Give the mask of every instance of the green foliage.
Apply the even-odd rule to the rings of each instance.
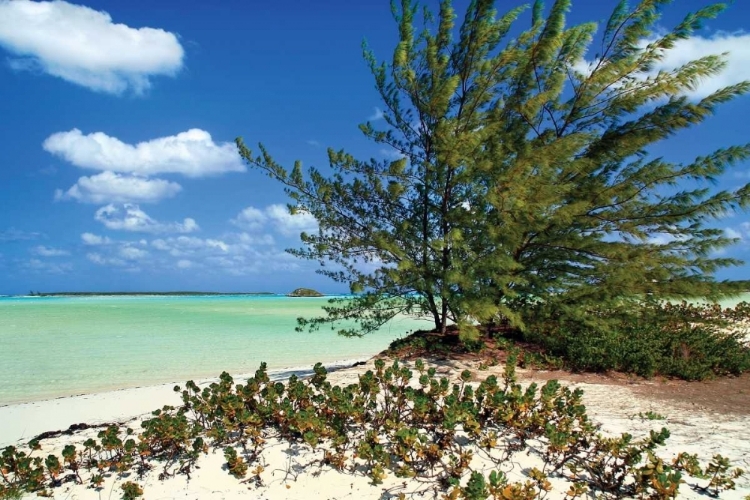
[[[718,496],[721,491],[734,489],[735,485],[734,480],[743,475],[744,471],[738,468],[732,469],[728,459],[718,454],[715,455],[703,474],[709,479],[709,484],[700,489],[708,492],[714,496]]]
[[[665,303],[644,303],[636,310],[629,307],[626,312],[617,309],[589,308],[590,317],[605,318],[611,328],[604,329],[579,321],[572,321],[554,313],[547,315],[540,311],[525,337],[528,341],[541,345],[551,354],[564,359],[566,366],[581,371],[614,371],[631,372],[648,378],[658,374],[692,380],[700,380],[728,374],[736,375],[750,370],[750,347],[746,339],[749,332],[744,321],[750,318],[748,304],[742,303],[732,309],[723,310],[717,305],[691,305],[683,302],[677,305]]]
[[[681,454],[670,463],[658,457],[656,451],[670,437],[666,428],[638,441],[628,434],[612,437],[602,436],[586,414],[581,390],[571,390],[554,381],[522,387],[516,380],[514,363],[518,353],[511,352],[502,377],[491,376],[472,384],[473,374],[466,369],[454,384],[418,359],[411,368],[396,361],[375,360],[375,369],[360,375],[356,383],[338,387],[328,383],[326,370],[318,363],[311,378],[303,381],[293,376],[285,383],[270,380],[264,363],[245,384],[236,384],[228,374],[201,390],[193,381],[176,388],[184,403],[179,408],[163,407],[142,423],[142,432],[136,436],[129,428],[111,426],[84,442],[82,449],[69,444],[63,449],[62,458],[50,454],[46,459],[31,456],[40,449],[38,443],[30,442],[30,453],[8,446],[0,457],[0,499],[16,498],[20,493],[31,492],[46,495],[59,484],[62,475],[70,472],[82,484],[80,472],[87,472],[91,484],[100,488],[109,471],[124,475],[134,468],[141,474],[158,462],[165,464],[161,478],[171,475],[170,466],[180,464],[175,471],[189,476],[192,464],[211,447],[223,449],[228,473],[244,481],[250,471],[251,481],[260,486],[264,467],[259,458],[269,435],[294,447],[320,456],[310,464],[326,464],[344,473],[349,470],[364,473],[375,486],[390,476],[428,481],[427,489],[440,488],[448,499],[541,499],[553,488],[548,478],[562,473],[571,485],[567,497],[575,498],[589,493],[644,498],[673,498],[687,475],[707,482],[701,488],[713,495],[734,487],[734,480],[744,472],[732,468],[728,460],[717,455],[704,471],[695,456]],[[511,484],[500,470],[519,453],[536,455],[543,466],[527,471],[528,481]],[[485,476],[471,467],[476,453],[481,453],[496,470]],[[133,499],[144,494],[140,486],[132,482],[122,484],[123,499]]]
[[[651,410],[646,412],[639,412],[636,416],[643,420],[648,420],[652,421],[659,420],[666,420],[667,417]]]
[[[247,473],[248,467],[243,458],[239,456],[234,448],[226,447],[224,452],[225,458],[227,461],[228,472],[232,475],[239,479],[244,479]]]
[[[723,213],[748,207],[750,184],[727,192],[705,188],[732,166],[750,157],[750,145],[730,146],[680,164],[652,155],[653,147],[712,116],[718,106],[750,91],[750,81],[720,89],[696,102],[685,96],[702,80],[719,73],[726,66],[726,56],[710,54],[673,69],[650,73],[677,42],[688,38],[727,7],[719,3],[688,14],[674,28],[665,30],[660,18],[669,1],[641,0],[632,7],[620,1],[596,41],[597,22],[568,26],[565,22],[570,0],[555,0],[549,9],[535,1],[528,30],[514,28],[525,7],[498,14],[491,0],[470,1],[460,25],[449,1],[441,2],[438,14],[418,17],[419,5],[411,0],[392,3],[399,36],[390,63],[380,63],[367,47],[363,50],[385,109],[382,129],[369,122],[359,126],[365,137],[403,157],[396,160],[360,160],[342,151],[328,149],[328,169],[303,169],[299,161],[290,169],[278,164],[261,144],[256,154],[237,138],[238,151],[249,165],[284,184],[291,199],[290,211],[310,213],[319,223],[318,233],[301,235],[304,246],[292,254],[327,264],[319,272],[359,293],[354,299],[332,299],[324,317],[300,320],[300,327],[315,328],[342,320],[355,320],[359,327],[339,330],[344,335],[363,335],[401,312],[427,315],[441,333],[451,324],[510,322],[520,327],[533,320],[538,303],[567,320],[590,322],[601,337],[595,350],[575,346],[588,363],[595,363],[597,350],[621,340],[607,337],[612,317],[592,315],[591,307],[621,307],[640,302],[645,296],[718,297],[738,288],[713,280],[715,270],[740,263],[713,252],[735,241],[707,225]],[[648,373],[656,370],[652,362],[644,358],[638,372]]]
[[[121,489],[123,490],[122,500],[135,500],[139,497],[143,496],[143,489],[136,483],[129,481],[121,485]]]

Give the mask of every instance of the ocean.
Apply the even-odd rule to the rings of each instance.
[[[280,296],[93,296],[89,297],[0,297],[0,405],[172,382],[183,383],[187,380],[214,377],[225,371],[235,375],[253,373],[264,360],[271,370],[310,366],[317,362],[329,363],[367,358],[388,347],[390,342],[412,330],[431,327],[428,321],[407,317],[396,318],[374,333],[361,338],[343,338],[324,326],[318,333],[295,333],[296,317],[317,317],[327,302],[326,298],[292,298]]]

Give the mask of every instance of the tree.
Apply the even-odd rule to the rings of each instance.
[[[632,9],[620,1],[595,44],[596,23],[565,27],[570,0],[556,0],[546,16],[540,0],[531,7],[531,27],[511,40],[506,39],[523,6],[498,17],[490,0],[472,0],[457,30],[450,1],[441,1],[437,20],[425,9],[422,23],[415,22],[419,7],[411,0],[391,4],[399,35],[391,64],[380,63],[365,45],[365,55],[384,105],[385,130],[367,123],[359,127],[367,137],[403,155],[398,161],[359,160],[343,151],[328,150],[330,175],[312,167],[305,172],[298,161],[290,171],[275,162],[263,145],[256,157],[239,138],[238,150],[247,163],[283,183],[292,201],[289,210],[310,212],[320,223],[318,234],[302,234],[303,248],[290,251],[295,255],[320,261],[322,273],[360,293],[355,299],[332,302],[325,317],[301,321],[312,328],[338,320],[356,320],[360,327],[340,331],[351,336],[368,332],[401,311],[428,314],[442,333],[451,321],[472,332],[471,324],[506,320],[520,327],[539,306],[581,321],[591,321],[590,305],[619,306],[641,300],[648,293],[678,297],[715,296],[730,289],[712,277],[717,268],[740,264],[734,259],[717,257],[714,251],[735,241],[706,223],[727,211],[747,207],[750,187],[716,192],[709,185],[730,166],[749,157],[749,145],[727,147],[682,165],[649,154],[649,147],[706,119],[717,106],[750,90],[748,81],[725,88],[695,102],[684,94],[726,66],[722,56],[703,57],[671,71],[651,72],[665,52],[726,8],[719,3],[692,13],[667,34],[657,36],[655,26],[668,0],[644,0]],[[593,44],[598,54],[586,61]]]

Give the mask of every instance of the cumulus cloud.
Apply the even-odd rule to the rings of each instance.
[[[101,171],[94,175],[82,177],[66,191],[58,189],[55,194],[55,200],[74,200],[84,203],[104,204],[109,203],[155,203],[174,196],[183,189],[178,183],[154,177],[160,174],[177,174],[195,178],[246,170],[233,144],[228,142],[216,143],[208,132],[198,129],[191,129],[173,136],[162,137],[134,144],[130,144],[100,132],[84,135],[78,128],[65,132],[60,132],[50,135],[43,143],[43,148],[48,152],[80,168]]]
[[[203,254],[225,254],[231,251],[236,252],[241,249],[234,248],[229,244],[222,240],[209,238],[205,239],[196,237],[180,236],[163,239],[156,239],[151,242],[151,246],[157,250],[169,253],[172,257],[180,257]]]
[[[155,239],[150,244],[151,248],[176,260],[171,265],[181,268],[213,268],[232,275],[243,275],[286,270],[299,269],[299,264],[294,257],[275,247],[273,239],[269,236],[257,236],[244,233],[227,233],[220,238],[200,238],[192,236],[180,236]]]
[[[311,233],[318,230],[318,224],[316,219],[308,212],[300,211],[294,214],[290,214],[288,209],[285,205],[277,204],[269,206],[262,210],[254,207],[248,207],[242,210],[235,218],[230,220],[230,223],[241,228],[252,231],[259,230],[267,225],[271,227],[276,231],[286,236],[298,236],[301,232]]]
[[[139,248],[131,246],[122,246],[119,250],[119,254],[123,259],[132,261],[133,260],[140,260],[146,258],[149,254],[148,252]]]
[[[710,36],[693,36],[683,40],[678,40],[671,49],[664,51],[662,60],[655,63],[652,69],[647,73],[641,74],[640,78],[653,77],[661,71],[672,71],[694,60],[712,55],[723,55],[726,65],[723,71],[716,75],[704,79],[693,89],[686,90],[684,94],[692,99],[701,99],[725,87],[743,82],[750,79],[750,33],[738,32],[731,33],[719,31]],[[594,64],[586,60],[574,65],[574,69],[583,74],[589,74]],[[656,38],[641,40],[640,45],[645,48],[649,43],[655,42]]]
[[[303,264],[296,258],[276,246],[274,240],[270,235],[254,234],[243,232],[229,232],[216,237],[204,238],[191,235],[172,235],[157,237],[151,240],[109,241],[92,233],[83,233],[89,235],[82,240],[96,244],[103,242],[99,246],[91,247],[91,251],[86,254],[86,259],[94,264],[124,271],[135,271],[150,270],[154,272],[163,272],[167,270],[224,273],[235,276],[242,276],[299,270]]]
[[[242,172],[246,170],[233,144],[228,142],[215,143],[208,132],[198,129],[191,129],[173,136],[162,137],[135,144],[129,144],[100,132],[84,135],[78,128],[65,132],[59,132],[51,135],[43,142],[43,148],[48,152],[59,157],[80,168],[148,176],[167,173],[180,174],[194,178],[231,172]]]
[[[121,268],[127,271],[137,271],[141,270],[141,265],[149,263],[150,254],[147,250],[138,247],[139,242],[122,242],[117,245],[108,247],[102,247],[102,251],[92,252],[87,253],[86,257],[89,261],[98,265]]]
[[[263,227],[268,218],[263,211],[254,207],[247,207],[238,214],[236,218],[230,220],[231,223],[236,226],[244,229],[253,230],[257,230]]]
[[[727,64],[724,70],[717,75],[703,80],[694,90],[687,92],[688,96],[697,99],[703,98],[720,89],[750,79],[750,33],[736,33],[718,32],[710,37],[694,36],[684,40],[678,40],[672,49],[665,52],[662,60],[654,66],[651,73],[655,74],[661,71],[667,71],[675,69],[693,60],[711,55],[720,55],[726,53],[725,59]],[[646,40],[646,44],[654,40]]]
[[[96,175],[80,177],[76,183],[66,191],[58,189],[55,193],[55,200],[59,201],[70,200],[76,200],[83,203],[101,204],[108,203],[155,203],[163,199],[173,197],[183,189],[179,184],[161,179],[150,179],[114,173],[107,171]]]
[[[137,205],[131,204],[125,204],[120,207],[113,204],[109,204],[96,211],[95,219],[103,224],[109,229],[136,232],[155,233],[189,233],[199,230],[199,226],[193,218],[185,218],[182,223],[178,222],[163,223],[155,220],[142,210]]]
[[[291,214],[286,206],[279,204],[275,204],[266,208],[266,213],[273,223],[275,229],[286,236],[291,236],[298,235],[302,232],[311,233],[317,231],[318,227],[317,221],[310,213],[301,211],[294,214]]]
[[[17,57],[11,60],[11,67],[20,70],[37,70],[98,92],[121,94],[129,89],[136,93],[142,93],[150,87],[152,77],[161,75],[174,76],[183,66],[184,51],[175,34],[159,29],[146,27],[136,28],[114,22],[108,13],[63,1],[37,2],[26,0],[0,0],[0,44]]]
[[[55,257],[66,256],[70,255],[70,252],[63,250],[45,246],[41,245],[32,249],[32,252],[37,255],[44,257]]]
[[[112,243],[111,239],[107,237],[103,237],[89,232],[81,233],[81,239],[85,245],[94,246],[108,245]]]

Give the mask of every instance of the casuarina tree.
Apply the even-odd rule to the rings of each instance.
[[[349,286],[356,298],[332,301],[325,317],[301,320],[302,326],[316,327],[341,320],[355,320],[358,327],[341,329],[341,334],[362,335],[402,312],[427,314],[441,333],[452,321],[470,332],[473,324],[506,321],[522,328],[532,310],[552,309],[570,319],[593,322],[590,305],[621,307],[650,295],[677,297],[718,296],[731,288],[713,278],[716,269],[740,263],[716,252],[734,241],[709,222],[748,203],[748,184],[733,191],[713,189],[714,180],[750,153],[749,145],[730,146],[680,164],[652,154],[649,149],[712,115],[716,107],[750,90],[750,82],[728,86],[698,100],[689,96],[702,80],[720,73],[727,63],[721,55],[700,58],[673,69],[656,70],[667,51],[726,8],[720,3],[686,15],[683,21],[665,33],[657,24],[668,0],[644,0],[631,8],[622,0],[602,27],[594,23],[566,26],[570,0],[558,0],[548,9],[538,0],[529,11],[524,6],[499,15],[490,0],[472,0],[459,26],[450,1],[442,1],[436,16],[409,0],[391,5],[399,35],[391,63],[380,63],[366,45],[364,53],[383,103],[385,127],[367,123],[359,127],[370,140],[394,150],[397,160],[358,159],[342,150],[328,150],[329,169],[284,168],[261,144],[256,155],[238,138],[238,150],[248,164],[284,184],[291,199],[290,210],[311,213],[320,223],[316,234],[302,234],[303,248],[289,250],[299,257],[321,261],[320,272]],[[530,16],[531,25],[524,32],[517,26]]]

